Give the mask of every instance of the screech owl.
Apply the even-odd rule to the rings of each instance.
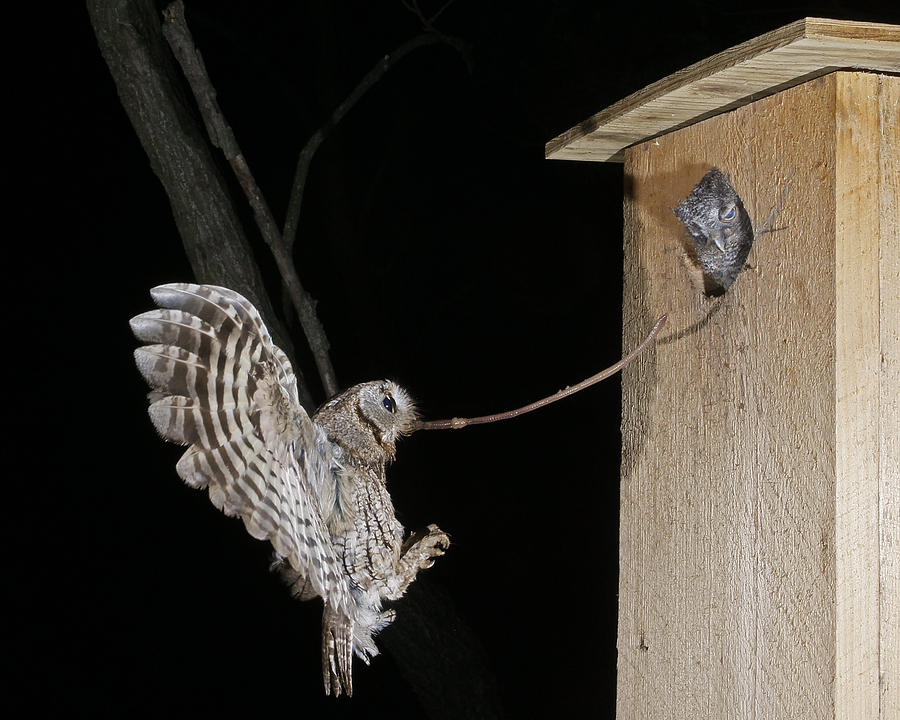
[[[150,294],[160,308],[134,317],[129,323],[137,339],[150,343],[135,350],[136,364],[151,388],[149,415],[161,437],[189,447],[175,467],[178,474],[191,488],[207,488],[211,502],[228,516],[240,516],[252,537],[270,541],[276,552],[274,563],[298,599],[323,598],[322,656],[325,693],[352,695],[352,653],[366,661],[379,653],[372,636],[394,620],[394,611],[381,609],[383,601],[400,598],[421,569],[428,568],[449,546],[449,537],[435,525],[408,537],[396,517],[386,486],[386,465],[394,459],[397,439],[412,431],[418,415],[408,393],[388,379],[356,385],[325,403],[310,419],[298,400],[296,379],[286,355],[275,346],[256,308],[241,295],[222,287],[178,283],[154,287]]]
[[[731,186],[726,176],[716,167],[707,172],[687,197],[674,208],[675,215],[686,227],[694,242],[692,256],[703,271],[706,295],[716,296],[724,294],[733,283],[745,264],[754,239],[752,224],[739,196]]]

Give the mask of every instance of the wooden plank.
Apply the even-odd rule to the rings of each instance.
[[[836,394],[836,579],[836,637],[835,716],[841,718],[877,718],[879,714],[879,638],[880,536],[879,530],[880,452],[880,266],[879,117],[879,76],[853,73],[836,74],[836,149],[834,169],[836,180],[836,335],[835,350]]]
[[[629,149],[626,155],[624,345],[632,347],[656,314],[669,312],[666,336],[623,375],[623,450],[621,499],[617,717],[624,719],[690,720],[702,718],[773,720],[798,717],[833,720],[835,655],[835,294],[834,73]],[[774,232],[759,236],[749,257],[750,265],[725,295],[714,301],[703,296],[682,256],[683,231],[671,211],[711,165],[726,171],[758,226],[791,185]]]
[[[749,103],[770,94],[840,68],[854,68],[885,72],[900,72],[900,26],[813,18],[805,18],[736,46],[658,81],[618,102],[548,142],[545,149],[546,158],[621,162],[628,146]]]
[[[882,720],[900,720],[900,429],[900,305],[900,113],[900,78],[883,78],[879,90],[879,131],[880,237],[880,315],[881,373],[879,435],[880,439],[880,485],[879,492],[880,514],[880,673],[881,689],[880,708]]]

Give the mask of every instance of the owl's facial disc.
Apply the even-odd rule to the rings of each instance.
[[[395,383],[386,380],[367,384],[360,396],[360,405],[364,416],[375,428],[382,442],[393,443],[401,436],[412,432],[417,418],[415,407],[407,392]]]

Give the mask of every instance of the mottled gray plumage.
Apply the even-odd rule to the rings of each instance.
[[[753,230],[751,222],[739,196],[731,186],[726,176],[716,167],[707,172],[687,197],[674,209],[674,213],[687,229],[694,242],[692,256],[703,271],[705,290],[708,295],[721,295],[728,289],[743,268],[753,242]]]
[[[418,416],[406,391],[386,379],[357,385],[327,402],[310,418],[299,403],[295,376],[286,355],[274,345],[256,309],[242,296],[224,287],[173,283],[154,288],[150,293],[161,309],[144,313],[130,320],[136,338],[151,343],[135,350],[137,366],[151,387],[149,413],[154,426],[165,439],[189,446],[175,468],[191,487],[208,489],[210,501],[227,515],[240,516],[252,537],[271,541],[276,553],[275,565],[299,599],[324,599],[322,652],[325,693],[352,694],[351,658],[354,652],[366,662],[379,652],[372,637],[394,619],[394,612],[382,610],[382,601],[401,597],[420,569],[428,567],[449,545],[448,537],[434,525],[404,540],[405,530],[397,521],[386,485],[385,465],[394,459],[398,437],[411,432]]]

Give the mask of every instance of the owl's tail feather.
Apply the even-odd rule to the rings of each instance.
[[[322,622],[322,650],[323,678],[326,695],[334,694],[336,698],[343,693],[352,697],[352,651],[353,621],[346,613],[326,602]]]

